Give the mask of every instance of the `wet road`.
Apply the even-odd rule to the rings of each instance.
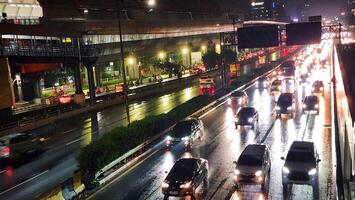
[[[163,199],[161,184],[166,176],[165,172],[170,170],[176,160],[182,157],[201,157],[209,160],[209,184],[207,190],[199,189],[197,193],[197,199],[283,199],[282,188],[281,172],[284,161],[279,158],[286,155],[289,147],[294,140],[314,141],[321,160],[319,167],[319,192],[319,199],[335,199],[335,156],[334,137],[331,130],[331,114],[330,91],[329,79],[322,79],[325,83],[325,95],[321,98],[319,115],[309,114],[302,114],[301,102],[304,96],[310,93],[310,87],[297,86],[296,93],[296,107],[297,111],[294,119],[276,119],[274,109],[275,105],[273,95],[267,90],[262,90],[252,87],[246,90],[249,97],[249,105],[259,109],[259,131],[255,132],[251,130],[236,130],[233,120],[233,110],[226,103],[202,119],[204,123],[204,135],[201,141],[196,142],[191,153],[185,153],[183,147],[178,145],[167,151],[164,147],[164,141],[156,147],[156,151],[147,157],[142,162],[126,171],[123,175],[116,178],[89,198],[98,200],[107,199],[140,199]],[[250,143],[265,143],[270,149],[272,166],[269,188],[267,193],[261,193],[260,186],[246,186],[236,192],[233,183],[234,162],[238,158],[243,149]],[[292,188],[290,199],[313,199],[312,186],[297,185]]]
[[[39,194],[54,187],[59,183],[65,181],[77,168],[77,163],[75,158],[81,147],[85,146],[101,136],[102,134],[111,130],[118,125],[126,125],[127,123],[125,110],[122,104],[95,113],[89,114],[66,120],[35,130],[30,132],[46,136],[46,140],[42,146],[43,152],[32,155],[28,155],[25,159],[10,161],[0,161],[0,199],[22,199],[27,196],[30,199]],[[176,106],[198,95],[198,85],[192,87],[188,87],[179,91],[153,98],[149,98],[134,102],[130,104],[130,115],[132,121],[141,119],[148,115],[153,115],[167,112]],[[45,191],[42,187],[47,188]]]

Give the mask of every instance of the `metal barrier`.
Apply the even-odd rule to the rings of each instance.
[[[68,200],[73,199],[80,196],[80,194],[84,191],[85,187],[83,183],[82,184],[82,179],[83,177],[81,171],[78,171],[73,174],[73,176],[51,190],[41,195],[37,198],[35,199],[42,200]]]

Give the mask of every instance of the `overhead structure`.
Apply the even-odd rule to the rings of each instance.
[[[43,14],[42,9],[37,0],[3,0],[5,1],[0,1],[0,10],[2,14],[3,18],[4,16],[8,19],[38,19],[43,16]]]

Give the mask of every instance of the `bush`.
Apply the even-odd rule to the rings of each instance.
[[[209,103],[213,101],[213,97],[207,96],[197,96],[176,107],[167,113],[154,116],[148,116],[141,120],[132,122],[130,126],[126,127],[120,126],[105,134],[100,138],[92,143],[81,149],[78,159],[81,168],[91,173],[95,173],[102,168],[111,162],[124,154],[133,148],[139,145],[172,125],[176,122],[186,117]]]

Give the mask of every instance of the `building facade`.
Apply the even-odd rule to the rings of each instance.
[[[249,20],[280,20],[284,21],[288,19],[287,18],[285,14],[285,4],[283,0],[252,0],[250,3]]]

